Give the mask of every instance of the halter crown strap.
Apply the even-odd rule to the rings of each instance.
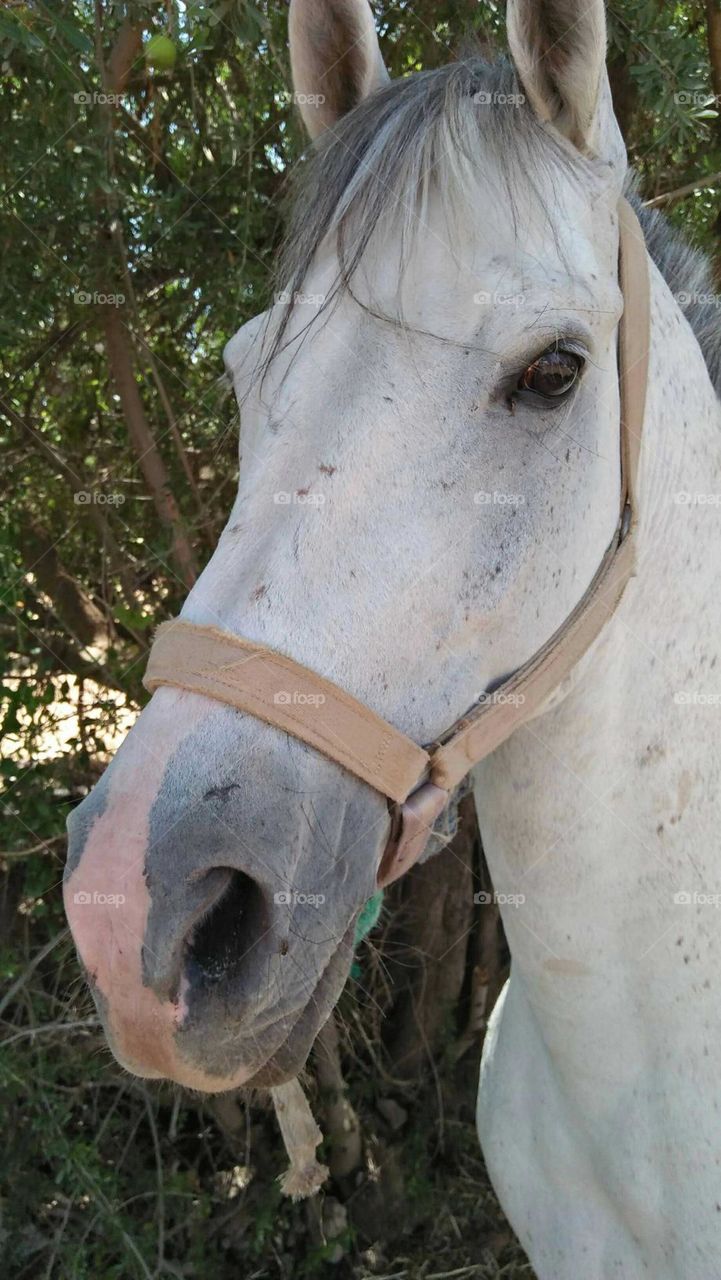
[[[151,652],[143,683],[151,692],[163,684],[205,694],[277,727],[307,743],[393,801],[403,804],[421,783],[426,783],[403,809],[412,836],[405,835],[415,857],[427,838],[428,828],[450,791],[468,772],[534,714],[587,651],[617,607],[634,567],[634,534],[636,519],[636,485],[647,385],[650,319],[648,261],[643,234],[633,209],[624,198],[619,203],[620,260],[619,278],[625,304],[619,333],[621,512],[614,536],[589,587],[571,614],[542,648],[487,699],[454,724],[429,751],[421,747],[335,684],[282,654],[211,626],[201,626],[179,619],[160,625]]]

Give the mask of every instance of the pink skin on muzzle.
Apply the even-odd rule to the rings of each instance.
[[[176,700],[172,717],[156,720],[149,749],[136,735],[133,744],[136,754],[125,767],[116,770],[105,811],[93,822],[80,861],[63,886],[65,909],[77,949],[92,987],[106,1009],[106,1031],[116,1058],[134,1074],[148,1078],[170,1078],[185,1086],[206,1092],[217,1092],[242,1085],[256,1068],[240,1068],[231,1078],[210,1076],[180,1057],[174,1037],[187,1014],[182,988],[176,1001],[162,1001],[143,983],[142,954],[151,899],[143,876],[149,837],[149,816],[170,756],[186,734],[199,725],[196,698],[191,709],[185,699]]]

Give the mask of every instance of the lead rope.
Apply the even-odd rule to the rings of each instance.
[[[314,1196],[328,1177],[329,1169],[317,1160],[316,1151],[324,1136],[314,1117],[300,1082],[297,1078],[286,1084],[275,1087],[270,1090],[276,1116],[289,1160],[289,1166],[279,1179],[282,1192],[296,1201]],[[359,914],[355,927],[354,948],[357,948],[378,922],[383,903],[384,891],[378,890],[366,903]],[[351,976],[360,976],[359,968],[355,960],[351,968]]]
[[[329,1174],[328,1168],[316,1159],[316,1149],[324,1137],[314,1118],[300,1082],[296,1078],[287,1083],[270,1089],[275,1112],[289,1159],[289,1166],[279,1179],[281,1190],[295,1201],[310,1197],[317,1193]]]

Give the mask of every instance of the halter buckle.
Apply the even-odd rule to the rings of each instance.
[[[449,802],[449,791],[432,783],[428,782],[423,784],[402,803],[393,805],[391,809],[391,834],[379,866],[377,876],[377,887],[383,888],[397,880],[418,861],[425,849],[437,819]]]

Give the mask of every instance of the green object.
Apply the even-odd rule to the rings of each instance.
[[[378,890],[366,903],[360,913],[355,927],[354,946],[356,948],[378,922],[383,904],[383,890]]]
[[[383,890],[378,890],[366,903],[363,907],[356,922],[354,938],[354,947],[356,948],[376,925],[379,919],[383,903]],[[361,969],[358,963],[354,962],[351,967],[350,974],[351,978],[358,979],[361,975]]]
[[[174,67],[177,57],[177,48],[175,44],[166,34],[156,34],[151,37],[145,45],[144,52],[146,63],[152,68],[158,70],[168,70]]]

